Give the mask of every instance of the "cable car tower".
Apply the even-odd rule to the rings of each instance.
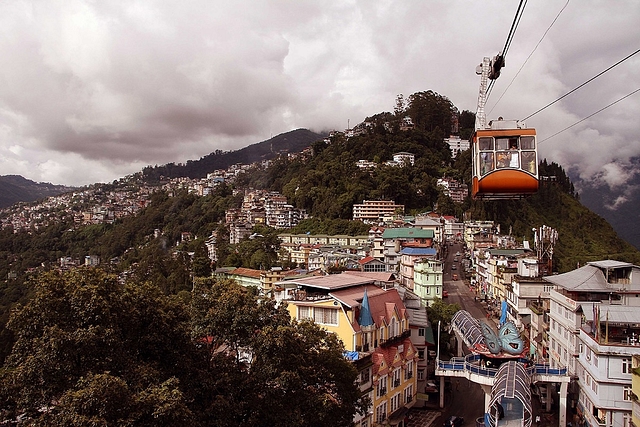
[[[499,54],[492,59],[485,57],[476,70],[481,79],[478,100],[474,133],[472,137],[472,195],[473,199],[490,200],[519,199],[537,192],[538,188],[538,168],[536,131],[532,128],[527,128],[523,121],[511,120],[504,120],[500,117],[487,123],[485,109],[489,80],[497,79],[504,64],[504,57]]]

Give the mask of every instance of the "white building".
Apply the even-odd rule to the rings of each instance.
[[[404,205],[396,205],[394,201],[388,200],[364,200],[362,204],[353,204],[353,220],[359,220],[365,222],[379,222],[384,217],[389,216],[393,216],[397,213],[404,214]]]
[[[448,144],[452,154],[454,158],[461,152],[470,149],[470,142],[467,140],[463,140],[458,136],[451,135],[449,138],[444,138],[444,142]]]
[[[566,366],[574,382],[569,398],[575,403],[579,420],[593,426],[611,427],[615,426],[628,427],[632,416],[632,357],[640,354],[640,268],[631,264],[612,260],[604,260],[591,263],[567,273],[544,278],[556,286],[550,293],[550,345],[549,352],[551,365]]]

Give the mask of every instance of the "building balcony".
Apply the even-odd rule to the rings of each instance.
[[[407,338],[409,338],[411,334],[411,330],[407,330],[405,331],[399,335],[390,338],[386,340],[381,340],[380,343],[380,347],[385,348],[387,348],[391,346],[399,344]]]

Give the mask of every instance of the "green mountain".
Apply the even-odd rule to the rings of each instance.
[[[0,208],[8,207],[18,202],[31,202],[57,195],[74,190],[74,188],[61,185],[55,185],[48,183],[37,183],[17,175],[0,176]]]

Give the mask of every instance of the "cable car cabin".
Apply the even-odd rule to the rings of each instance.
[[[472,139],[472,159],[473,165],[472,198],[477,199],[487,200],[518,199],[536,193],[538,189],[537,152],[536,131],[532,128],[526,128],[523,123],[512,120],[493,120],[486,129],[476,129]]]

